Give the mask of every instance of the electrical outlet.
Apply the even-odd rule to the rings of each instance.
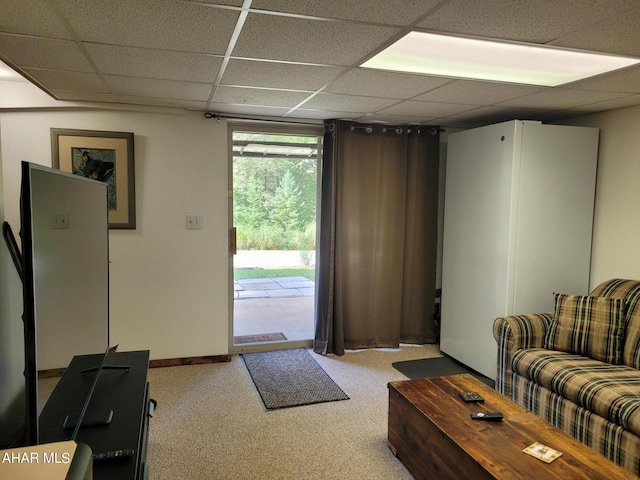
[[[186,215],[186,228],[189,229],[202,229],[203,225],[203,219],[202,215]]]
[[[49,219],[50,223],[50,228],[55,229],[69,229],[69,213],[59,213],[57,214],[51,214]]]

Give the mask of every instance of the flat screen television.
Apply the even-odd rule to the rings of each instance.
[[[38,417],[42,407],[38,402],[38,373],[44,370],[53,370],[66,367],[75,355],[94,354],[106,351],[109,344],[109,281],[107,184],[29,162],[23,162],[20,205],[22,251],[23,311],[25,354],[26,409],[24,445],[38,444]]]

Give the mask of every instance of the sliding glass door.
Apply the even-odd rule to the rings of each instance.
[[[230,130],[231,156],[230,205],[232,257],[230,277],[233,283],[231,307],[231,348],[235,351],[246,351],[309,346],[314,334],[315,270],[318,161],[321,137],[320,132],[307,129],[288,129],[268,128],[244,125],[231,125]]]

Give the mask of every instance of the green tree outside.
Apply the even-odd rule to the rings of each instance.
[[[317,183],[317,155],[301,158],[289,158],[285,155],[272,154],[261,158],[234,155],[233,170],[234,200],[233,198],[234,223],[237,228],[237,245],[239,250],[315,250],[315,207]],[[297,144],[307,144],[314,149],[317,145],[317,138],[312,136],[290,136],[234,132],[234,147],[237,141],[260,143]],[[295,152],[295,147],[285,147],[285,151]]]

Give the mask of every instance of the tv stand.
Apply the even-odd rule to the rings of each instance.
[[[113,410],[112,420],[107,424],[91,427],[82,425],[75,440],[89,446],[94,454],[120,450],[133,450],[134,454],[131,459],[123,462],[94,464],[94,480],[121,479],[143,480],[148,476],[146,457],[149,418],[153,409],[153,401],[149,399],[149,385],[147,381],[149,358],[149,351],[115,352],[109,354],[109,368],[103,367],[85,415]],[[72,412],[79,414],[93,381],[92,377],[83,374],[85,370],[90,370],[102,359],[102,354],[75,356],[56,385],[39,418],[39,442],[44,443],[71,440],[72,432],[64,427],[65,418]],[[127,370],[126,376],[118,372],[123,370]]]

